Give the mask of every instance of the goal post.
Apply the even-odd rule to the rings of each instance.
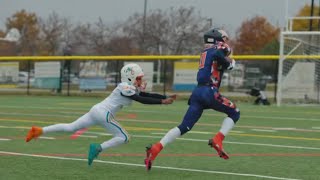
[[[279,106],[282,104],[319,104],[320,75],[320,59],[316,59],[320,56],[320,31],[286,31],[280,33],[280,50],[278,72],[277,95],[277,105]],[[300,55],[304,58],[294,58]]]

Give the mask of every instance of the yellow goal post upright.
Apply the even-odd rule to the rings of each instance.
[[[319,92],[320,88],[320,57],[319,59],[320,51],[320,31],[292,31],[292,21],[288,26],[286,31],[282,31],[280,35],[280,50],[278,72],[277,95],[277,105],[280,106],[283,104],[319,104],[320,100],[320,96]]]

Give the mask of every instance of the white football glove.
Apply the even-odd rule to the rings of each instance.
[[[231,70],[236,66],[236,62],[233,58],[232,61],[227,69],[230,70]]]

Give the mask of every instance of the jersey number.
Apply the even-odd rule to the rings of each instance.
[[[206,51],[202,53],[200,58],[199,65],[199,69],[202,69],[204,67],[207,54],[207,51]]]

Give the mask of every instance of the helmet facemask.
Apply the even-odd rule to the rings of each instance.
[[[136,79],[133,85],[138,89],[141,91],[145,91],[147,83],[143,78],[144,76],[143,75],[141,76],[136,77]]]
[[[218,30],[219,33],[221,33],[221,37],[223,42],[227,43],[229,39],[228,34],[223,30]]]

